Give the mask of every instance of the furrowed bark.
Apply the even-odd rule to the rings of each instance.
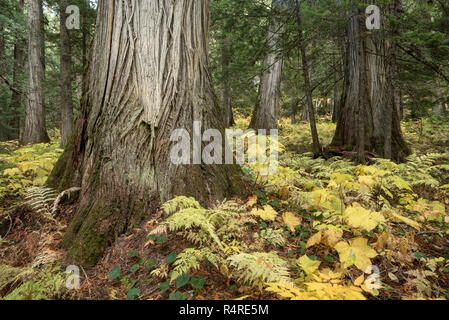
[[[28,38],[28,63],[27,67],[28,79],[28,94],[25,115],[24,131],[21,140],[21,144],[49,142],[50,140],[46,131],[45,116],[44,93],[43,89],[44,71],[44,63],[45,59],[44,48],[42,12],[42,1],[28,1],[28,27],[29,31]]]
[[[379,156],[397,161],[402,161],[410,154],[410,150],[404,140],[400,126],[400,120],[394,104],[393,73],[391,62],[391,52],[390,44],[385,38],[384,30],[374,30],[368,33],[364,25],[364,14],[360,11],[357,0],[352,6],[348,27],[348,45],[346,57],[345,82],[342,104],[341,116],[337,124],[337,129],[331,145],[357,151],[357,161],[364,162],[364,152],[369,151]]]
[[[310,77],[310,73],[309,69],[305,43],[304,43],[302,23],[300,7],[298,0],[296,0],[296,16],[298,28],[298,39],[301,55],[302,64],[304,80],[305,100],[305,104],[304,108],[308,108],[308,116],[310,124],[311,132],[313,143],[313,151],[315,156],[322,154],[322,149],[317,130],[315,116],[315,112],[313,106],[312,89]]]
[[[59,4],[60,8],[60,69],[61,91],[61,142],[60,144],[61,148],[65,147],[73,130],[74,115],[73,112],[72,89],[71,64],[71,54],[70,37],[66,25],[67,16],[66,11],[68,4],[68,0],[60,0]]]
[[[259,101],[254,111],[250,126],[252,129],[278,129],[279,107],[279,97],[282,71],[284,61],[280,53],[282,33],[284,32],[285,27],[282,21],[276,17],[274,17],[268,31],[267,41],[270,52],[266,56],[263,63],[264,71],[260,86]],[[275,12],[283,5],[283,0],[272,0],[272,11]]]
[[[70,249],[68,258],[89,266],[97,262],[106,247],[118,236],[136,227],[163,202],[177,195],[193,196],[205,205],[243,191],[237,166],[230,165],[174,165],[170,159],[170,137],[174,129],[186,129],[192,138],[193,121],[200,121],[203,129],[215,128],[224,132],[224,118],[211,84],[208,59],[209,11],[209,1],[188,0],[138,1],[108,1],[99,2],[97,28],[91,52],[90,66],[84,85],[81,115],[72,138],[50,177],[49,184],[61,188],[80,185],[81,190],[78,210],[64,238],[63,246]]]

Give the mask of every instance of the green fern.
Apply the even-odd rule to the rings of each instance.
[[[238,279],[245,282],[254,283],[275,282],[286,283],[291,282],[288,270],[288,262],[282,259],[274,252],[267,253],[263,252],[256,252],[250,254],[246,253],[230,256],[228,260],[231,266],[235,267],[235,271],[239,274]]]
[[[171,279],[173,280],[183,274],[190,273],[188,272],[199,270],[200,266],[203,261],[208,261],[215,267],[219,270],[221,265],[225,265],[226,261],[218,255],[214,253],[208,248],[197,249],[193,248],[187,248],[182,252],[178,255],[176,260],[174,263],[174,268],[171,274]]]
[[[195,243],[202,245],[205,241],[210,240],[214,241],[223,250],[223,246],[215,231],[215,226],[208,220],[207,215],[208,211],[204,209],[188,208],[180,211],[174,214],[162,223],[167,226],[169,231],[189,231],[183,234],[187,236],[187,238]],[[194,229],[200,230],[196,233]]]
[[[286,240],[283,234],[283,230],[281,229],[275,229],[270,228],[261,231],[260,235],[261,239],[263,239],[267,244],[275,246],[284,246],[286,242]]]
[[[180,196],[168,201],[162,205],[162,208],[167,216],[169,216],[176,212],[181,210],[190,208],[199,209],[203,209],[199,203],[193,198],[191,197]]]

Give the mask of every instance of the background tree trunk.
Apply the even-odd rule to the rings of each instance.
[[[28,64],[27,68],[28,78],[28,94],[25,115],[24,131],[21,140],[21,144],[48,142],[50,140],[46,131],[44,97],[43,85],[44,75],[44,59],[43,54],[44,50],[43,29],[41,10],[42,12],[41,1],[28,1]]]
[[[225,116],[225,123],[227,127],[231,127],[235,124],[233,115],[232,104],[232,100],[230,80],[230,74],[229,69],[231,61],[232,54],[231,41],[229,34],[230,30],[225,30],[224,35],[221,46],[222,46],[222,56],[221,54],[222,62],[223,90],[222,95],[222,100],[223,108]]]
[[[282,71],[284,62],[281,53],[281,40],[285,27],[283,23],[279,18],[274,16],[268,30],[267,42],[270,51],[266,56],[263,63],[264,72],[262,77],[258,104],[254,111],[250,126],[253,129],[278,129],[279,107],[279,97]],[[276,13],[283,5],[284,0],[272,0],[272,12]]]
[[[337,125],[337,129],[331,145],[357,151],[357,160],[363,163],[365,151],[370,151],[381,157],[402,161],[411,152],[403,138],[398,115],[394,106],[390,44],[385,40],[384,30],[373,30],[370,34],[366,33],[364,14],[359,10],[358,1],[354,1],[349,14],[347,59],[346,63],[344,96],[342,113]]]
[[[17,89],[23,90],[23,88],[21,76],[24,70],[23,68],[25,61],[24,53],[24,49],[26,45],[25,39],[19,34],[17,34],[17,39],[14,45],[14,55],[13,78],[13,87]],[[22,92],[17,91],[13,90],[12,92],[11,103],[10,108],[14,114],[11,125],[15,130],[14,135],[14,139],[18,139],[20,135],[21,121],[20,110],[22,106],[23,100],[22,102],[23,96]],[[24,0],[19,0],[17,4],[16,9],[19,14],[23,14],[24,6]]]
[[[49,185],[65,188],[71,185],[81,185],[79,207],[63,241],[63,246],[70,248],[69,257],[88,266],[96,263],[106,247],[118,236],[136,227],[163,202],[177,195],[193,196],[205,205],[233,194],[243,192],[238,167],[231,165],[174,165],[170,159],[171,135],[174,129],[186,129],[192,138],[194,121],[201,121],[203,129],[215,128],[224,131],[224,118],[212,87],[208,61],[209,21],[209,1],[187,0],[173,1],[169,0],[157,1],[138,0],[134,1],[101,1],[98,8],[97,29],[95,33],[89,70],[83,91],[82,109],[74,137],[58,162],[49,180]]]
[[[306,47],[303,36],[303,32],[301,14],[299,2],[300,1],[296,0],[296,16],[298,28],[298,43],[300,48],[303,71],[304,82],[305,98],[305,104],[304,108],[308,108],[308,116],[310,124],[313,143],[313,151],[316,157],[322,153],[322,148],[319,139],[316,125],[315,114],[313,106],[312,90],[312,86],[311,84],[309,66],[306,51]]]
[[[296,124],[297,122],[296,118],[296,114],[298,111],[299,103],[299,99],[297,95],[294,90],[293,93],[291,97],[291,124]]]
[[[71,66],[71,54],[70,37],[66,25],[67,14],[66,13],[66,8],[68,5],[68,0],[60,0],[59,4],[60,10],[60,69],[61,91],[61,148],[65,147],[68,141],[69,137],[73,130],[74,115],[73,112],[72,87]]]

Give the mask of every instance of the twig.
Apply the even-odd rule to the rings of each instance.
[[[92,298],[90,286],[91,284],[87,275],[87,274],[82,266],[81,267],[81,268],[86,278],[86,280],[88,283],[88,289],[90,298]]]

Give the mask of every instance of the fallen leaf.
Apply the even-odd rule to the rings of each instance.
[[[313,246],[321,243],[322,237],[322,232],[320,231],[313,236],[307,241],[306,248],[309,248]]]
[[[278,213],[269,205],[268,205],[263,208],[265,209],[253,210],[252,212],[253,214],[258,216],[262,218],[264,220],[269,220],[274,221]]]
[[[368,210],[364,208],[358,203],[353,203],[352,206],[347,207],[344,213],[344,218],[351,227],[365,229],[363,230],[371,231],[375,229],[381,223],[385,222],[385,218],[381,213]]]
[[[351,239],[348,244],[348,242],[344,241],[339,242],[335,247],[339,254],[341,263],[346,267],[354,265],[358,268],[364,272],[371,264],[371,258],[377,257],[377,252],[368,245],[368,239],[361,237]]]
[[[295,232],[295,227],[301,224],[301,220],[298,216],[291,212],[285,212],[283,215],[283,220],[284,222],[290,230],[290,231]]]
[[[311,259],[306,255],[303,256],[297,260],[297,264],[305,271],[307,275],[312,274],[316,271],[317,271],[321,263],[320,261],[315,261]]]

